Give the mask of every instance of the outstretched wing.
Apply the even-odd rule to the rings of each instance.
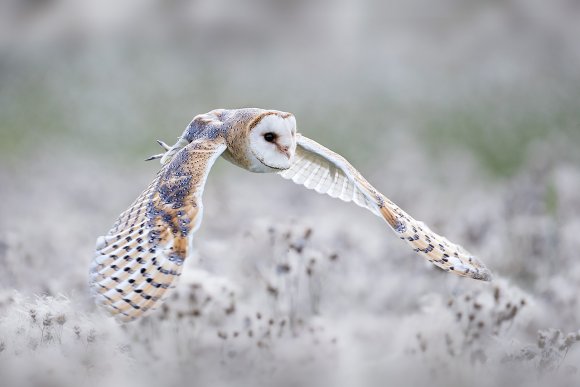
[[[358,171],[343,157],[312,140],[297,134],[297,148],[294,162],[289,169],[279,173],[283,177],[321,193],[349,202],[353,202],[371,211],[385,220],[400,238],[406,241],[418,253],[443,270],[452,272],[459,275],[486,281],[491,280],[491,274],[484,265],[462,247],[431,231],[423,222],[417,221],[370,185]]]
[[[182,265],[188,254],[189,239],[201,222],[202,212],[202,194],[207,176],[213,164],[226,148],[224,140],[220,138],[209,140],[201,140],[193,141],[176,152],[171,160],[165,163],[151,184],[119,218],[107,235],[98,238],[95,255],[90,268],[90,286],[98,301],[114,315],[125,321],[133,320],[154,307],[174,281],[181,273]]]

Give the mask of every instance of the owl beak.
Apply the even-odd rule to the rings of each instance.
[[[291,154],[288,146],[282,146],[278,145],[277,147],[279,151],[285,155],[290,161],[291,157]]]

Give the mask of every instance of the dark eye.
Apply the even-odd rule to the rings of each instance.
[[[276,138],[276,137],[275,133],[269,132],[264,134],[264,139],[268,142],[273,142]]]

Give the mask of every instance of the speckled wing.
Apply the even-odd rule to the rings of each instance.
[[[297,148],[292,167],[279,173],[282,177],[320,193],[348,202],[352,202],[369,210],[386,221],[400,238],[404,240],[418,253],[441,269],[463,276],[486,281],[491,280],[491,274],[484,265],[462,247],[433,232],[422,222],[416,220],[375,189],[348,161],[338,154],[324,147],[316,142],[297,133]]]
[[[171,159],[167,160],[151,184],[119,218],[107,235],[98,238],[95,255],[90,268],[90,286],[98,302],[123,321],[130,321],[140,316],[157,305],[167,290],[181,273],[183,262],[187,258],[190,238],[200,224],[202,215],[202,194],[207,176],[213,164],[226,148],[225,141],[220,138],[209,140],[197,140],[190,143],[175,153]]]

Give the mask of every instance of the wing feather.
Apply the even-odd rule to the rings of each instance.
[[[386,221],[400,238],[404,240],[418,253],[440,268],[459,275],[487,281],[491,280],[491,274],[482,263],[462,247],[433,232],[422,222],[416,220],[379,192],[343,157],[308,138],[298,134],[295,160],[290,168],[279,173],[282,177],[320,193],[349,202],[353,202],[358,205],[369,210]]]
[[[172,159],[167,161],[149,186],[118,219],[107,235],[97,238],[96,253],[91,265],[90,286],[98,301],[110,312],[125,321],[133,320],[156,306],[181,273],[182,265],[188,254],[189,239],[201,222],[202,210],[202,194],[207,176],[214,162],[226,148],[225,142],[220,138],[212,140],[200,140],[192,142],[175,152]]]

